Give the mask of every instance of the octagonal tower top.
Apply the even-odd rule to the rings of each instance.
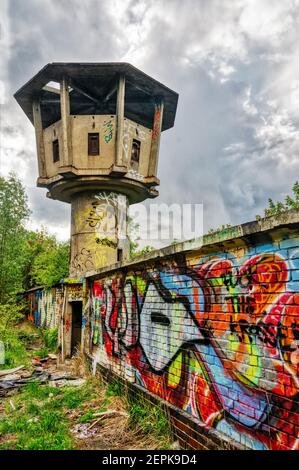
[[[159,194],[154,187],[160,183],[156,176],[161,132],[173,127],[178,99],[178,94],[128,63],[53,63],[47,65],[14,94],[15,98],[35,127],[39,168],[38,185],[49,189],[49,197],[70,202],[75,194],[88,190],[108,189],[126,194],[131,203],[141,201],[148,197],[155,197]]]

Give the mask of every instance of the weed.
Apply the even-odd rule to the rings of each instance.
[[[122,396],[124,393],[124,388],[125,388],[122,382],[121,381],[116,379],[112,382],[108,384],[106,394],[107,397],[116,396]]]
[[[58,329],[57,327],[53,329],[45,329],[41,330],[42,335],[45,346],[50,351],[55,352],[57,351],[58,343]]]
[[[49,352],[50,352],[48,348],[47,347],[43,347],[39,350],[35,351],[35,356],[41,359],[45,358],[45,356],[46,358]]]
[[[8,305],[0,305],[0,340],[3,342],[5,350],[5,364],[0,366],[3,368],[12,368],[22,364],[25,365],[29,365],[32,352],[27,351],[26,348],[31,341],[35,341],[39,338],[39,334],[32,330],[32,325],[28,326],[29,322],[25,323],[24,321],[20,323],[19,307],[11,307],[11,311]]]
[[[141,401],[140,397],[138,398],[131,394],[129,394],[128,398],[130,419],[129,421],[130,425],[140,428],[143,433],[146,434],[150,433],[158,437],[167,436],[171,437],[172,433],[170,424],[169,417],[166,412],[161,405],[156,405],[147,401]]]

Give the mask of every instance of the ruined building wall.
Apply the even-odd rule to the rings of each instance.
[[[30,291],[26,293],[25,298],[26,303],[25,312],[26,317],[38,327],[53,329],[58,326],[58,324],[63,304],[63,289],[60,287],[53,287],[51,288],[41,288]]]
[[[99,274],[89,279],[90,293],[85,309],[84,324],[85,349],[92,359],[94,367],[100,365],[151,393],[162,398],[196,422],[204,432],[251,449],[299,449],[299,235],[298,222],[261,230],[257,222],[235,229],[221,242],[218,238],[214,244],[212,236],[201,248],[169,254],[169,250],[162,251],[152,259]],[[177,420],[178,434],[186,436],[191,428]]]
[[[82,302],[83,298],[83,288],[82,283],[77,279],[70,279],[66,282],[64,282],[60,285],[49,288],[42,287],[28,291],[24,294],[25,306],[25,315],[29,321],[33,322],[38,327],[44,329],[52,329],[57,328],[58,332],[58,345],[65,358],[71,356],[72,324],[73,320],[72,315],[72,302]]]

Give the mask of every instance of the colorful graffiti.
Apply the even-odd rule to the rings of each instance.
[[[52,329],[58,326],[59,316],[62,308],[63,298],[63,293],[61,288],[51,288],[47,289],[38,289],[34,291],[27,293],[26,298],[27,303],[26,312],[27,319],[33,322],[36,326],[44,328],[48,328]]]
[[[104,140],[107,145],[112,139],[113,137],[113,123],[111,119],[109,120],[105,120],[103,124],[104,130]]]
[[[153,139],[157,139],[157,138],[160,134],[160,128],[161,112],[161,108],[160,106],[156,106],[155,108],[154,123],[153,129],[152,136]]]
[[[70,284],[68,287],[68,300],[69,302],[74,301],[82,301],[83,295],[83,293],[82,284]]]
[[[299,239],[292,239],[287,249],[281,249],[278,241],[261,246],[249,246],[239,255],[238,251],[218,253],[196,259],[192,258],[165,264],[153,269],[125,276],[120,273],[111,279],[94,281],[91,315],[91,338],[94,349],[94,357],[121,373],[131,367],[136,381],[142,386],[196,417],[208,427],[212,427],[249,448],[258,449],[299,449],[299,303],[298,282],[299,256]]]

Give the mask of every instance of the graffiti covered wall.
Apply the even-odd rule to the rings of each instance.
[[[24,296],[26,305],[25,312],[26,317],[38,327],[51,329],[58,328],[58,345],[64,357],[69,357],[71,354],[72,330],[72,302],[83,302],[83,288],[81,280],[76,278],[67,278],[62,285],[49,288],[40,288],[27,291]],[[84,315],[81,322],[84,326]]]
[[[33,322],[37,327],[48,328],[52,329],[58,326],[59,318],[60,318],[63,304],[63,292],[62,288],[56,287],[45,289],[42,288],[27,292],[25,296],[26,302],[26,309],[25,313],[28,319]]]
[[[92,278],[89,303],[90,316],[85,335],[95,365],[99,363],[166,400],[197,419],[209,429],[214,428],[226,438],[252,449],[299,449],[299,231],[293,228],[267,230],[263,233],[205,246],[196,251],[190,251],[147,261],[142,265],[130,265],[126,269]]]

